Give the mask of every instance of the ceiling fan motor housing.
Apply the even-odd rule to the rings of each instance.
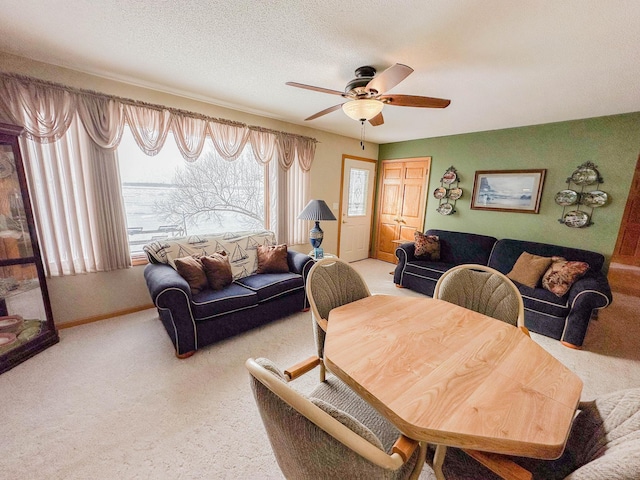
[[[356,69],[355,72],[356,77],[346,84],[345,93],[347,94],[351,93],[357,96],[369,96],[369,92],[366,92],[364,89],[368,83],[372,80],[376,73],[376,68],[369,66],[363,66]]]

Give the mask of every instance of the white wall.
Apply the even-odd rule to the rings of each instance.
[[[378,145],[367,142],[363,151],[358,140],[306,127],[225,108],[194,99],[136,86],[10,55],[0,52],[0,64],[3,72],[21,74],[74,87],[81,88],[200,113],[202,114],[312,137],[318,140],[315,158],[310,175],[310,198],[323,198],[331,208],[340,201],[340,183],[342,154],[378,159]],[[143,267],[135,267],[120,271],[50,278],[48,284],[54,318],[57,325],[149,304],[151,302],[143,277]],[[322,226],[325,233],[323,248],[330,253],[337,250],[338,222],[323,222]],[[306,244],[292,247],[305,253],[309,248]]]

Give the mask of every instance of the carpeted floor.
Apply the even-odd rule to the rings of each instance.
[[[142,312],[60,331],[61,342],[0,376],[0,477],[10,479],[274,479],[282,476],[273,456],[252,398],[243,364],[248,357],[266,356],[284,368],[311,355],[315,352],[309,313],[299,313],[202,350],[187,360],[176,360],[169,340],[153,309]],[[534,339],[579,375],[584,381],[584,400],[617,389],[640,386],[640,299],[616,293],[614,303],[591,325],[583,351],[567,349],[552,339],[533,334]],[[362,272],[374,293],[415,296],[420,294],[393,286],[390,264],[372,259],[352,264]],[[296,383],[303,392],[318,380],[315,371]]]

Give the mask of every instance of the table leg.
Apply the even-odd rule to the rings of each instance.
[[[443,473],[442,468],[446,452],[447,447],[444,445],[437,445],[434,456],[433,465],[433,469],[438,480],[445,480],[445,477]]]

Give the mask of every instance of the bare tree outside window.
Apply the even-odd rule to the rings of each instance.
[[[210,151],[191,164],[186,162],[176,168],[172,183],[171,193],[165,198],[155,203],[155,211],[168,223],[181,224],[187,234],[195,226],[205,224],[217,224],[222,226],[232,218],[238,227],[243,229],[264,228],[264,167],[260,166],[247,154],[234,161],[226,161]]]
[[[122,184],[122,192],[126,213],[130,250],[132,254],[142,254],[142,248],[148,242],[180,236],[264,228],[266,168],[255,161],[250,145],[246,146],[241,156],[235,161],[227,161],[218,155],[212,143],[207,139],[202,155],[196,162],[186,162],[178,150],[171,134],[161,151],[156,156],[147,156],[138,148],[129,129],[125,127],[122,139],[117,151]]]

